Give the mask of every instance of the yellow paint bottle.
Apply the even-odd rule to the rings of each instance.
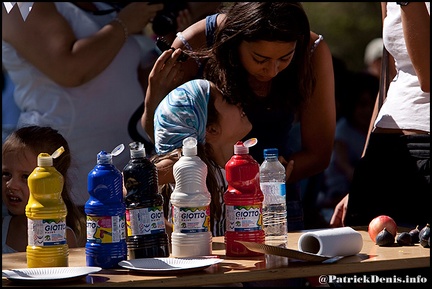
[[[66,240],[66,221],[67,209],[61,195],[64,183],[64,178],[56,169],[53,165],[53,159],[64,153],[64,148],[60,147],[52,156],[46,153],[40,153],[37,160],[38,165],[28,178],[28,184],[30,192],[29,200],[25,210],[28,221],[28,244],[26,249],[27,261],[28,268],[53,267],[68,267],[68,261],[69,249]]]

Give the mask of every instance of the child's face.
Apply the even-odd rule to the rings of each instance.
[[[25,214],[25,210],[29,197],[29,190],[27,180],[29,176],[37,165],[37,155],[36,155],[28,150],[16,151],[6,153],[2,159],[2,200],[7,207],[11,215],[21,215]]]
[[[245,137],[252,129],[252,125],[247,117],[244,113],[240,105],[236,105],[230,104],[225,100],[220,92],[216,90],[215,95],[215,100],[214,105],[219,115],[219,122],[218,124],[221,132],[219,136],[219,141],[221,141],[223,137],[223,142],[235,144],[239,140]]]

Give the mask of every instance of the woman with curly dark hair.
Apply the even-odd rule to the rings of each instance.
[[[309,20],[300,2],[236,2],[227,4],[222,11],[192,25],[182,32],[178,34],[172,45],[175,49],[170,49],[161,54],[150,73],[145,102],[145,110],[142,117],[142,124],[148,134],[153,137],[153,114],[161,99],[174,87],[199,75],[215,83],[229,102],[241,105],[253,126],[252,130],[244,139],[254,137],[258,139],[258,144],[249,152],[260,164],[263,159],[263,148],[275,147],[279,149],[282,163],[286,166],[290,161],[294,161],[294,169],[288,178],[287,197],[288,225],[289,230],[303,229],[303,215],[298,182],[321,172],[328,166],[332,151],[336,121],[332,57],[329,49],[322,36],[310,31]],[[293,151],[289,136],[292,125],[296,122],[300,125],[301,150]],[[182,52],[191,55],[185,63],[176,61]]]

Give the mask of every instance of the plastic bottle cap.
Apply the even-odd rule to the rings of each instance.
[[[188,137],[183,140],[183,155],[186,156],[193,156],[197,155],[197,139],[193,137]]]
[[[47,153],[41,153],[38,155],[37,162],[38,166],[53,166],[53,160],[52,156]]]
[[[63,146],[61,146],[51,155],[50,155],[47,153],[41,153],[38,155],[37,162],[38,166],[53,166],[53,159],[54,159],[60,156],[65,150]]]
[[[108,153],[105,151],[100,151],[97,156],[97,163],[100,164],[111,164],[112,162],[112,155]]]
[[[131,158],[142,158],[146,156],[145,147],[144,149],[144,144],[140,142],[133,142],[129,144]]]
[[[106,151],[102,151],[98,153],[97,158],[97,164],[112,164],[112,157],[115,156],[119,155],[124,149],[124,145],[122,144],[119,145],[113,149],[111,153],[107,153]]]
[[[278,157],[278,149],[276,148],[268,148],[263,150],[263,154],[264,158],[269,157]]]
[[[249,148],[245,146],[244,145],[242,141],[238,141],[234,146],[234,154],[248,154],[249,152]]]
[[[247,147],[251,147],[256,145],[258,141],[258,139],[256,138],[251,138],[249,139],[244,142],[244,146]]]

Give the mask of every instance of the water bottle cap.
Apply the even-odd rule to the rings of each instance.
[[[140,142],[133,142],[129,144],[131,158],[142,158],[146,156],[145,147],[144,149],[144,144]]]
[[[268,148],[263,150],[263,154],[264,158],[271,157],[278,157],[278,149],[276,148]]]
[[[63,146],[61,146],[51,155],[50,155],[47,153],[41,153],[38,155],[37,162],[38,166],[53,166],[53,159],[54,159],[60,156],[65,150]]]
[[[182,148],[184,157],[185,156],[193,156],[197,155],[197,139],[194,137],[188,137],[183,140],[183,148]]]

